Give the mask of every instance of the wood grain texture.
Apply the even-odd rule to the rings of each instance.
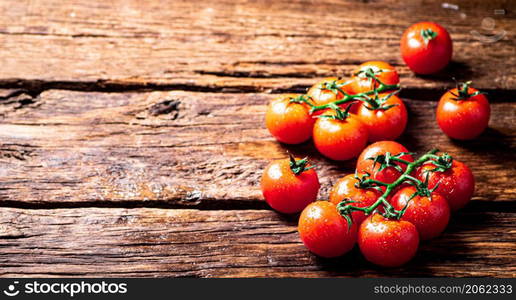
[[[441,2],[380,0],[376,1],[211,0],[200,3],[190,1],[54,0],[0,1],[0,179],[0,277],[69,276],[118,277],[122,276],[259,277],[283,277],[384,276],[417,277],[435,276],[516,277],[516,189],[513,182],[516,170],[515,92],[516,72],[514,0],[454,1],[460,10],[444,9]],[[473,201],[453,218],[444,236],[423,244],[415,259],[401,269],[383,269],[367,263],[357,249],[340,259],[324,260],[311,255],[300,243],[296,230],[297,216],[285,217],[270,211],[260,195],[259,180],[263,169],[270,160],[284,157],[287,150],[299,156],[309,155],[317,166],[322,185],[319,199],[326,199],[332,182],[354,170],[354,161],[335,163],[320,156],[310,142],[297,146],[284,146],[273,140],[263,125],[266,104],[279,92],[302,92],[323,76],[348,75],[357,64],[370,59],[387,60],[400,71],[404,99],[410,111],[408,130],[399,140],[411,150],[420,153],[437,146],[470,166],[478,180]],[[435,102],[451,84],[452,75],[460,80],[474,80],[475,86],[488,92],[493,107],[490,127],[478,140],[467,142],[451,141],[440,132],[434,120]],[[413,75],[399,58],[398,39],[409,24],[423,20],[437,21],[449,29],[454,41],[454,59],[448,68],[439,74],[422,77]],[[474,30],[487,37],[503,32],[503,39],[491,44],[475,39]],[[482,29],[482,21],[489,17],[494,19],[494,30]],[[494,9],[504,9],[503,15],[494,15]]]
[[[0,84],[5,87],[59,87],[100,89],[107,86],[114,88],[157,88],[201,90],[244,91],[267,91],[302,90],[312,83],[313,78],[338,75],[348,76],[356,65],[366,60],[377,59],[389,61],[398,68],[407,88],[441,88],[449,85],[452,75],[461,80],[475,80],[478,87],[486,89],[514,89],[516,81],[515,64],[514,29],[516,25],[514,14],[515,2],[506,0],[488,1],[455,1],[461,10],[444,9],[440,2],[420,1],[285,1],[209,1],[198,4],[186,1],[80,1],[52,1],[29,0],[25,1],[5,1],[0,4],[0,11],[3,17],[0,23]],[[401,34],[410,24],[429,19],[438,22],[448,28],[454,41],[454,61],[447,70],[435,76],[415,77],[404,65],[399,55],[398,45]],[[481,42],[473,31],[487,37],[500,34],[503,38],[495,43]],[[483,29],[482,22],[486,17],[493,18],[496,26],[491,30]],[[504,9],[505,15],[494,15],[494,9]]]
[[[189,205],[208,207],[229,203],[264,208],[259,187],[259,179],[266,164],[273,159],[286,157],[287,149],[298,155],[309,155],[315,163],[322,182],[320,199],[326,199],[331,184],[341,176],[354,172],[354,161],[333,162],[321,157],[310,142],[297,146],[285,146],[276,142],[265,128],[263,120],[266,105],[273,95],[175,92],[129,93],[95,93],[52,90],[33,98],[23,93],[0,103],[0,113],[4,115],[0,123],[0,202],[16,205],[33,204],[83,205],[90,203],[109,206],[111,202],[144,202],[148,205]],[[475,201],[510,201],[516,199],[516,191],[512,183],[515,167],[515,151],[514,103],[494,103],[490,128],[477,140],[470,142],[453,142],[441,133],[434,119],[434,102],[406,99],[410,112],[410,121],[407,132],[400,140],[412,151],[423,152],[435,147],[450,153],[470,166],[478,181]]]
[[[431,274],[435,276],[516,277],[515,249],[516,237],[513,225],[516,220],[514,213],[478,213],[463,211],[456,216],[443,236],[432,241],[422,244],[415,259],[402,268],[384,269],[376,267],[365,261],[357,249],[339,259],[321,259],[314,256],[305,249],[298,237],[295,221],[283,218],[273,212],[260,210],[210,211],[185,210],[88,208],[82,209],[27,210],[0,207],[0,276],[32,277],[37,276],[88,276],[146,277],[150,276],[229,277],[268,277],[365,276],[369,277],[388,276],[416,277]]]

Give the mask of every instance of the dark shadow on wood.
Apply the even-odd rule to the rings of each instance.
[[[455,85],[454,79],[458,81],[465,81],[472,80],[474,76],[478,76],[478,73],[474,73],[470,66],[465,63],[452,60],[444,69],[436,73],[427,75],[416,74],[416,78],[417,77],[424,79],[428,81],[441,82],[450,82],[451,87]]]
[[[472,140],[461,141],[463,140],[450,139],[453,144],[458,147],[466,149],[473,152],[479,152],[486,155],[486,157],[498,157],[497,154],[502,153],[506,155],[512,156],[512,162],[516,156],[516,146],[514,143],[516,135],[509,135],[502,132],[494,128],[489,127],[478,137]]]

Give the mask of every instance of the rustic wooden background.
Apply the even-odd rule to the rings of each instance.
[[[82,1],[0,0],[0,215],[0,276],[180,276],[203,277],[304,276],[477,276],[516,277],[515,101],[516,62],[514,34],[516,1],[450,1],[460,9],[444,9],[441,1],[344,1],[332,0],[310,1],[132,1],[120,0]],[[297,217],[282,216],[270,210],[259,195],[260,172],[271,159],[284,157],[287,149],[299,155],[310,155],[317,164],[323,187],[319,198],[324,199],[332,182],[353,170],[354,162],[334,163],[319,156],[310,143],[289,148],[274,141],[263,126],[265,104],[279,92],[302,92],[323,76],[348,75],[354,66],[368,59],[383,59],[398,67],[404,89],[401,94],[410,109],[410,125],[400,141],[413,151],[422,152],[437,146],[470,165],[477,179],[477,191],[471,204],[454,216],[444,236],[423,244],[415,259],[402,268],[382,269],[367,263],[356,249],[342,258],[329,260],[315,257],[301,245],[296,229]],[[492,106],[490,128],[476,141],[454,142],[442,135],[434,120],[435,101],[452,83],[451,76],[461,80],[474,80],[476,87],[488,91]],[[398,41],[404,29],[412,23],[424,20],[436,21],[448,28],[454,41],[454,59],[448,69],[434,76],[415,77],[399,58]],[[484,36],[501,34],[504,38],[491,44],[477,39],[473,30]]]

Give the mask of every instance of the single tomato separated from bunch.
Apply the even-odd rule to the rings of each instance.
[[[431,22],[420,22],[409,27],[402,36],[400,44],[401,54],[403,59],[409,68],[414,72],[420,74],[431,74],[437,72],[446,67],[451,59],[453,50],[452,41],[448,32],[439,24]]]
[[[406,263],[414,257],[417,251],[419,244],[419,235],[417,229],[412,223],[402,220],[392,220],[384,217],[377,213],[375,213],[364,220],[360,226],[358,232],[358,243],[360,250],[366,259],[374,264],[386,267],[395,267],[400,266]]]
[[[442,96],[438,104],[436,114],[436,118],[439,126],[446,135],[452,138],[460,140],[468,140],[476,138],[485,130],[488,125],[490,117],[490,105],[485,95],[473,88],[469,87],[472,82],[466,82],[447,92]]]
[[[307,159],[298,160],[291,156],[290,159],[277,160],[270,163],[266,168],[263,173],[261,181],[261,186],[263,195],[266,201],[271,207],[279,212],[288,214],[293,213],[297,213],[303,210],[307,205],[316,200],[320,185],[316,172],[308,163]]]
[[[404,131],[406,127],[408,119],[408,114],[404,103],[399,97],[393,94],[380,94],[373,97],[368,97],[359,107],[356,113],[364,124],[367,126],[369,134],[368,141],[373,142],[388,140],[393,140],[399,137]]]
[[[358,207],[368,207],[375,203],[381,195],[383,193],[373,188],[364,189],[357,187],[359,181],[354,174],[349,174],[338,180],[332,188],[330,192],[329,201],[337,205],[345,199],[353,201],[352,205]],[[363,211],[352,211],[352,222],[360,225],[366,217]],[[357,176],[361,176],[358,173]]]
[[[369,61],[362,64],[356,69],[353,72],[352,83],[351,81],[350,89],[354,94],[363,93],[371,91],[379,87],[380,84],[378,80],[386,85],[395,85],[399,83],[399,76],[397,72],[393,66],[386,62],[382,61]],[[372,78],[374,76],[377,80]]]
[[[446,199],[437,192],[430,193],[430,197],[417,194],[418,195],[413,196],[418,190],[413,186],[407,186],[402,188],[396,193],[392,197],[390,201],[395,210],[399,210],[406,209],[401,219],[402,220],[408,221],[415,225],[419,233],[421,240],[426,240],[434,238],[440,235],[444,230],[448,224],[450,216],[450,209]]]
[[[428,175],[428,186],[431,190],[437,185],[436,191],[446,199],[452,212],[456,211],[465,206],[471,199],[473,195],[475,187],[475,181],[474,176],[470,169],[463,163],[454,159],[452,162],[451,168],[443,172],[441,171],[433,171],[437,168],[431,163],[427,163],[421,166],[417,171],[417,178],[422,181],[425,181]]]
[[[313,139],[315,146],[320,153],[329,158],[335,160],[347,160],[356,157],[366,145],[368,137],[368,133],[367,128],[361,120],[355,115],[347,112],[337,111],[327,111],[318,117],[315,123],[313,133]]]
[[[402,145],[393,141],[382,141],[371,144],[363,150],[358,159],[356,170],[360,173],[369,173],[372,178],[383,182],[389,184],[397,180],[402,173],[393,166],[389,166],[380,171],[380,163],[374,163],[374,160],[370,159],[379,155],[385,155],[388,151],[390,156],[394,156],[403,153],[408,153],[409,151]],[[410,162],[414,161],[413,157],[409,154],[404,154],[398,158]],[[400,162],[392,162],[404,171],[406,170],[406,165]]]
[[[312,252],[321,257],[338,257],[350,251],[355,245],[357,238],[357,224],[349,225],[345,218],[339,214],[336,207],[333,203],[326,201],[317,201],[307,206],[300,215],[298,227],[300,237],[305,246]]]
[[[352,94],[351,85],[351,80],[346,81],[345,79],[334,77],[329,77],[313,85],[307,92],[307,94],[311,99],[315,105],[319,106],[328,104],[344,98],[346,94]],[[354,104],[358,104],[359,101],[351,101],[338,105],[342,109],[346,109],[350,105]],[[313,113],[314,117],[315,116],[322,114],[325,110],[320,110]],[[357,105],[353,105],[350,109],[352,113],[356,112]]]
[[[298,144],[307,141],[311,137],[315,120],[309,113],[310,107],[305,103],[295,101],[302,95],[292,94],[287,94],[272,100],[267,109],[265,119],[266,126],[272,136],[282,143],[293,144]]]

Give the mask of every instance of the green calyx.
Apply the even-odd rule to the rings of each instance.
[[[467,100],[471,99],[473,97],[478,96],[476,95],[486,94],[485,92],[477,91],[474,92],[470,94],[469,92],[469,88],[472,83],[472,81],[466,81],[468,82],[461,83],[457,82],[456,85],[457,90],[457,94],[456,94],[452,92],[451,93],[454,97],[455,98],[451,98],[456,101]]]
[[[453,157],[446,153],[442,153],[444,154],[437,156],[437,154],[432,162],[432,164],[436,167],[433,169],[429,171],[431,172],[444,172],[451,168],[453,163]]]
[[[382,188],[380,187],[388,185],[387,184],[370,178],[371,174],[367,172],[361,176],[360,177],[356,171],[354,177],[357,181],[354,186],[357,188],[362,189],[375,189],[381,192],[383,192]]]
[[[315,167],[316,166],[307,166],[309,162],[307,157],[303,158],[304,159],[297,160],[289,153],[290,164],[290,168],[292,171],[296,176],[302,173]]]
[[[397,90],[393,92],[386,95],[380,98],[377,91],[375,91],[374,97],[367,96],[364,96],[362,101],[365,103],[365,107],[370,110],[387,110],[393,107],[398,106],[398,104],[394,104],[388,105],[386,104],[387,100],[401,91]]]
[[[413,162],[406,161],[400,157],[412,153],[402,153],[395,155],[388,153],[369,158],[368,159],[373,160],[376,164],[380,164],[379,171],[389,167],[393,167],[401,173],[397,180],[389,184],[376,180],[370,178],[370,174],[365,174],[361,176],[355,175],[359,182],[355,186],[362,189],[373,188],[384,192],[376,202],[368,207],[355,207],[349,199],[345,199],[338,204],[337,209],[340,214],[348,221],[348,226],[352,220],[352,212],[356,211],[360,211],[367,215],[372,214],[381,205],[384,212],[380,214],[386,218],[399,220],[405,212],[408,206],[410,200],[419,195],[421,196],[430,197],[437,187],[437,184],[433,189],[428,189],[428,174],[424,182],[410,175],[416,168],[426,163],[431,163],[436,166],[435,171],[448,170],[451,166],[452,157],[447,154],[436,155],[439,149],[433,149],[422,156]],[[416,192],[411,197],[403,209],[397,210],[387,201],[388,197],[395,189],[403,183],[406,183],[416,187]],[[398,165],[402,164],[406,166],[405,170]]]
[[[377,78],[376,76],[383,72],[383,70],[378,68],[378,69],[375,70],[374,68],[370,67],[364,67],[354,74],[356,76],[364,78],[369,78],[373,80],[376,80]]]
[[[366,159],[369,160],[373,160],[373,169],[378,164],[380,164],[380,169],[379,167],[378,172],[383,170],[387,168],[387,167],[391,167],[395,169],[402,174],[403,170],[396,162],[401,163],[406,165],[410,164],[410,162],[402,159],[400,158],[406,155],[413,155],[413,153],[406,152],[402,152],[398,154],[394,155],[393,156],[390,152],[386,152],[385,154],[378,155],[374,157],[370,157]]]
[[[433,30],[428,28],[429,29],[422,29],[420,33],[424,40],[426,46],[432,40],[437,37],[438,34],[434,31]]]
[[[289,101],[291,103],[295,103],[302,104],[304,103],[310,105],[308,106],[312,106],[313,105],[313,101],[311,97],[307,95],[303,94],[304,95],[298,95],[300,96],[290,98]]]
[[[409,175],[408,174],[406,183],[415,187],[416,188],[416,192],[412,194],[407,202],[407,205],[410,200],[411,200],[417,196],[426,197],[428,197],[431,201],[431,194],[436,190],[439,185],[439,184],[435,185],[434,188],[430,189],[428,187],[429,177],[429,173],[427,173],[425,179],[425,181],[421,181]]]
[[[349,112],[351,108],[354,103],[350,103],[346,108],[344,111],[337,105],[333,103],[329,103],[328,107],[332,109],[335,113],[336,114],[327,115],[327,114],[316,116],[316,118],[325,118],[343,121],[344,120],[345,120],[349,117],[350,113]]]
[[[347,95],[347,93],[340,88],[348,83],[346,82],[339,83],[338,81],[340,80],[334,80],[330,82],[325,82],[321,85],[320,89],[323,90],[330,91],[334,94],[337,95],[340,93],[344,94],[342,95]]]

